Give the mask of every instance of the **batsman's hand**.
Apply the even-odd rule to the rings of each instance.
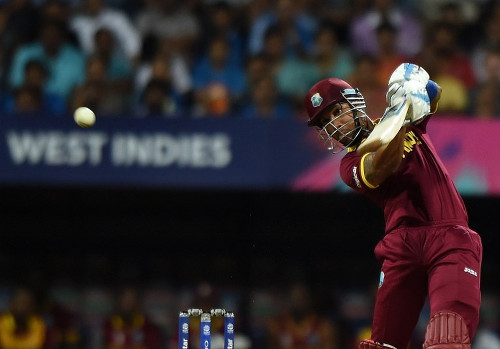
[[[411,124],[417,124],[430,114],[430,99],[426,89],[426,85],[417,80],[409,80],[404,83],[403,86],[407,92],[407,95],[411,103],[411,107],[408,113],[407,118]]]
[[[425,86],[426,86],[430,78],[428,73],[421,67],[412,63],[403,63],[397,67],[392,74],[387,85],[390,86],[395,83],[403,84],[408,81],[415,81],[419,82]]]
[[[402,103],[405,99],[409,99],[411,107],[406,117],[406,122],[412,124],[416,124],[423,120],[427,116],[436,112],[441,93],[441,87],[431,80],[428,80],[427,84],[423,85],[419,80],[409,80],[401,84],[399,83],[393,83],[389,88],[386,94],[386,100],[389,106],[389,108]]]
[[[430,114],[430,101],[424,85],[418,81],[414,80],[410,80],[403,83],[393,83],[389,88],[386,94],[386,100],[390,108],[400,105],[407,99],[410,101],[410,108],[409,108],[405,118],[405,124],[415,124],[422,120],[426,116]]]
[[[386,94],[386,101],[389,107],[389,108],[400,104],[407,98],[407,94],[405,89],[402,84],[398,83],[393,83],[395,84],[390,85],[388,90]]]
[[[408,97],[411,101],[411,116],[409,119],[411,124],[417,124],[429,115],[433,114],[437,111],[439,99],[440,99],[442,90],[440,86],[432,80],[429,79],[425,86],[418,81],[412,80],[405,82],[403,86],[407,92]]]

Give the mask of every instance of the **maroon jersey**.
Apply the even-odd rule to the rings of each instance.
[[[466,209],[462,199],[458,193],[454,184],[436,152],[432,143],[426,132],[426,127],[429,117],[418,125],[414,125],[407,127],[404,143],[404,151],[402,163],[396,172],[390,176],[378,187],[371,185],[365,178],[362,163],[363,156],[356,153],[355,149],[350,149],[341,161],[340,172],[343,181],[357,192],[364,194],[378,205],[383,208],[386,225],[386,233],[400,226],[418,226],[448,223],[468,226],[468,219]]]

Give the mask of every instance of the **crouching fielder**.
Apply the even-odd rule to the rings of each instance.
[[[403,100],[410,99],[411,104],[402,127],[391,141],[365,153],[358,152],[358,147],[379,124],[365,113],[365,102],[361,92],[342,80],[334,78],[318,81],[309,91],[305,99],[309,126],[316,127],[320,139],[335,153],[347,149],[340,166],[342,180],[357,192],[367,196],[383,209],[385,221],[385,235],[375,248],[375,254],[381,265],[380,281],[376,299],[371,339],[360,342],[359,349],[391,348],[406,349],[427,296],[430,304],[431,317],[426,330],[424,349],[469,349],[479,320],[482,245],[479,235],[469,228],[466,208],[425,130],[437,108],[442,89],[430,79],[425,69],[407,62],[396,69],[390,79],[387,94],[388,112],[396,110]]]

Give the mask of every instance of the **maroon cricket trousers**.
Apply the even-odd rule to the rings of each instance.
[[[372,331],[372,339],[395,346],[399,349],[406,349],[427,296],[429,298],[431,317],[439,311],[452,311],[461,315],[467,325],[470,337],[472,338],[478,325],[481,298],[480,289],[480,274],[482,255],[482,245],[480,236],[468,227],[447,224],[421,227],[398,228],[385,235],[375,248],[375,255],[382,265],[380,285],[377,292]]]

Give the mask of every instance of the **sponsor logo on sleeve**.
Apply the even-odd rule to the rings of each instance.
[[[357,187],[360,188],[361,188],[361,184],[359,179],[358,177],[358,173],[357,169],[358,170],[357,166],[354,166],[353,169],[353,178],[355,182]]]

